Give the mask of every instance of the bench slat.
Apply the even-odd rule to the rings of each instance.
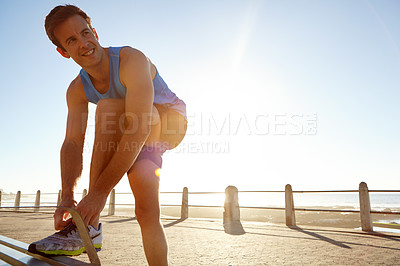
[[[92,264],[96,265],[100,265],[101,264],[95,248],[89,235],[88,229],[85,224],[79,212],[73,208],[61,206],[57,206],[55,207],[63,209],[69,212],[72,216],[73,220],[74,220],[81,238],[87,254],[91,263]],[[52,208],[55,206],[42,206],[43,208],[52,207]],[[28,206],[23,206],[25,207],[19,207],[22,208],[32,208]],[[27,252],[29,253],[25,253],[32,256],[35,254]],[[72,264],[67,264],[70,265],[74,265]]]
[[[32,258],[22,253],[5,246],[0,245],[0,259],[8,264],[1,264],[0,262],[0,265],[7,265],[9,264],[19,266],[22,265],[27,265],[28,261]]]
[[[32,253],[27,250],[29,245],[26,243],[10,238],[0,235],[0,248],[7,247],[12,250],[17,251],[22,254],[27,254],[24,256],[32,258],[31,264],[34,260],[36,265],[54,265],[58,266],[73,265],[82,265],[89,264],[69,257],[61,256],[55,256],[47,257],[37,254]],[[40,264],[40,262],[41,261],[44,263]]]
[[[32,253],[28,251],[27,250],[29,245],[23,242],[10,238],[0,235],[0,244],[24,254],[28,255],[30,258],[34,258],[38,260],[43,261],[47,263],[46,265],[50,264],[51,265],[60,266],[64,266],[68,264],[61,263],[59,262],[41,255]]]

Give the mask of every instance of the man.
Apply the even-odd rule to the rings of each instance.
[[[130,47],[114,47],[104,48],[100,46],[97,33],[91,25],[90,18],[78,7],[69,5],[55,7],[47,16],[45,22],[46,34],[57,47],[57,51],[65,58],[72,58],[82,69],[79,74],[71,83],[67,91],[68,116],[65,139],[61,149],[62,206],[74,207],[80,212],[89,229],[95,247],[99,250],[102,244],[101,224],[99,220],[100,213],[104,207],[109,193],[126,172],[135,198],[135,212],[141,230],[145,254],[150,265],[167,265],[167,244],[165,234],[160,219],[160,211],[158,194],[159,184],[158,170],[162,164],[162,154],[167,150],[176,147],[184,137],[187,125],[185,103],[176,96],[167,86],[150,60],[142,52]],[[66,220],[68,213],[58,208],[54,215],[55,229],[60,231],[42,240],[32,243],[29,249],[35,253],[77,255],[83,252],[84,248],[74,225],[70,219]],[[97,103],[96,115],[95,136],[90,173],[89,193],[77,205],[74,199],[74,188],[82,170],[82,156],[88,113],[88,102]]]

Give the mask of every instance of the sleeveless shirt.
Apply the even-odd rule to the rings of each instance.
[[[83,69],[80,70],[80,76],[86,96],[89,102],[96,104],[99,100],[107,98],[125,98],[126,92],[126,88],[121,83],[119,77],[119,54],[122,47],[109,47],[108,51],[110,67],[110,82],[108,90],[103,94],[98,92],[93,85],[88,73]],[[181,114],[187,119],[186,114],[186,104],[173,93],[159,74],[158,70],[156,70],[156,75],[153,80],[154,94],[154,103],[166,107],[167,109],[171,109]]]

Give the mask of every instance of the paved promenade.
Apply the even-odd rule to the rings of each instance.
[[[326,227],[305,227],[289,228],[282,224],[246,223],[235,225],[225,229],[221,221],[201,220],[189,219],[182,221],[170,219],[163,219],[169,245],[169,261],[171,265],[308,265],[312,264],[335,265],[360,265],[375,264],[400,265],[400,234],[372,235],[357,231]],[[104,239],[103,250],[98,254],[103,265],[146,265],[141,241],[139,225],[134,218],[113,216],[102,218]],[[34,213],[22,213],[0,212],[0,234],[28,243],[35,241],[53,233],[52,214]],[[86,254],[74,258],[89,262]]]

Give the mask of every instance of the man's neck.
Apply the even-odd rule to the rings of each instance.
[[[85,68],[84,68],[87,73],[89,74],[91,79],[94,84],[107,84],[109,80],[110,72],[109,59],[108,54],[108,50],[107,48],[103,48],[99,51],[102,53],[101,57],[101,61],[97,64],[93,66]]]

